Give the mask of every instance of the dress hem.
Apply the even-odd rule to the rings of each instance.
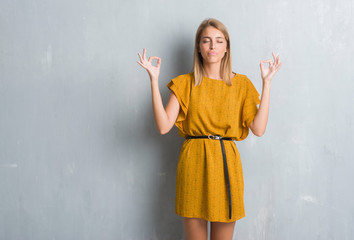
[[[213,222],[222,222],[226,223],[230,222],[234,222],[241,219],[245,217],[245,214],[237,217],[233,219],[225,221],[223,221],[216,219],[216,220],[212,218],[203,216],[189,215],[181,214],[176,212],[174,212],[178,215],[182,217],[195,218],[201,218],[208,221]]]

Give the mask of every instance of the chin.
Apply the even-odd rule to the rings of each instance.
[[[214,60],[208,61],[205,60],[202,62],[206,63],[213,64],[221,62],[222,59],[218,60]]]

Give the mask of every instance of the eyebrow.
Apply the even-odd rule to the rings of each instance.
[[[203,36],[205,37],[201,37],[204,38],[212,38],[209,36]],[[224,37],[215,37],[218,38],[224,39]]]

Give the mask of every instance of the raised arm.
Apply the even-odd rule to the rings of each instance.
[[[139,52],[138,54],[140,59],[137,63],[147,70],[148,74],[149,74],[151,83],[152,101],[154,116],[157,128],[160,134],[165,134],[169,132],[173,126],[177,118],[179,112],[180,106],[175,94],[171,90],[169,100],[166,106],[166,109],[164,108],[159,88],[158,81],[160,70],[161,58],[155,56],[151,56],[147,62],[145,55],[146,55],[146,49],[144,48],[142,57]],[[155,66],[152,65],[152,60],[157,58],[157,65]]]
[[[262,136],[265,132],[267,124],[269,109],[270,93],[271,81],[276,73],[280,68],[282,64],[279,60],[280,56],[278,54],[277,58],[273,52],[272,54],[274,58],[274,63],[271,59],[267,60],[261,60],[260,65],[261,71],[261,75],[263,83],[261,98],[259,109],[253,121],[250,126],[251,131],[257,136]],[[265,68],[263,64],[267,62],[269,63],[269,68]]]

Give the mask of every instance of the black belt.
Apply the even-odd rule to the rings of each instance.
[[[227,165],[225,150],[223,142],[223,140],[233,140],[232,138],[226,137],[222,137],[218,135],[211,135],[207,136],[187,136],[187,139],[196,138],[205,138],[217,140],[220,140],[221,147],[222,151],[224,166],[224,172],[226,180],[228,190],[229,204],[229,217],[231,220],[231,197],[230,186],[228,170]]]

